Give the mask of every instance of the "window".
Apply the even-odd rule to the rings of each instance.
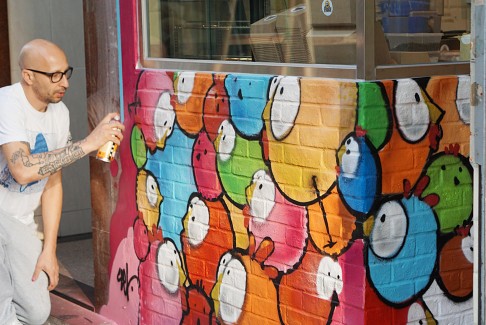
[[[471,5],[468,0],[350,0],[140,0],[142,17],[143,42],[142,47],[142,65],[149,67],[159,67],[163,61],[166,68],[238,72],[309,75],[332,77],[373,79],[377,77],[388,77],[393,71],[393,77],[429,75],[446,73],[451,74],[468,73],[470,18]],[[418,65],[415,69],[405,68],[405,65]],[[437,67],[424,70],[423,65]]]

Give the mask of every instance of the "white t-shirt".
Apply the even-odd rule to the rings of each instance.
[[[49,104],[45,112],[40,112],[33,108],[27,99],[20,82],[0,89],[0,145],[12,142],[28,142],[32,153],[41,153],[64,147],[70,142],[69,122],[69,112],[64,103]],[[8,168],[7,161],[0,149],[0,216],[12,216],[27,225],[34,225],[34,211],[39,206],[41,197],[47,178],[25,185],[21,185],[14,180]]]

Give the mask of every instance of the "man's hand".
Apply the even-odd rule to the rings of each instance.
[[[37,261],[37,262],[32,279],[32,281],[36,281],[43,270],[47,274],[49,282],[48,289],[50,291],[54,289],[57,285],[59,281],[59,267],[57,257],[55,253],[50,253],[43,250]]]
[[[119,117],[119,113],[110,113],[105,116],[95,128],[85,139],[86,143],[82,145],[84,146],[86,153],[92,152],[97,150],[105,144],[106,142],[111,141],[119,145],[123,137],[123,131],[125,130],[125,126],[121,122],[113,120],[115,117]]]

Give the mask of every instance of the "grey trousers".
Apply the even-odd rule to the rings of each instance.
[[[0,324],[18,324],[18,321],[28,325],[44,324],[49,316],[51,307],[48,286],[48,279],[46,274],[42,271],[37,281],[33,282],[32,279],[36,263],[42,249],[42,243],[39,239],[35,231],[14,218],[0,215]]]

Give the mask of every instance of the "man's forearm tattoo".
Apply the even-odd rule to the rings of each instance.
[[[38,174],[41,175],[53,174],[62,168],[67,166],[86,155],[79,144],[82,142],[78,142],[64,148],[49,152],[30,154],[26,153],[22,148],[13,154],[11,159],[12,163],[16,163],[20,159],[26,168],[27,167],[39,166]]]

